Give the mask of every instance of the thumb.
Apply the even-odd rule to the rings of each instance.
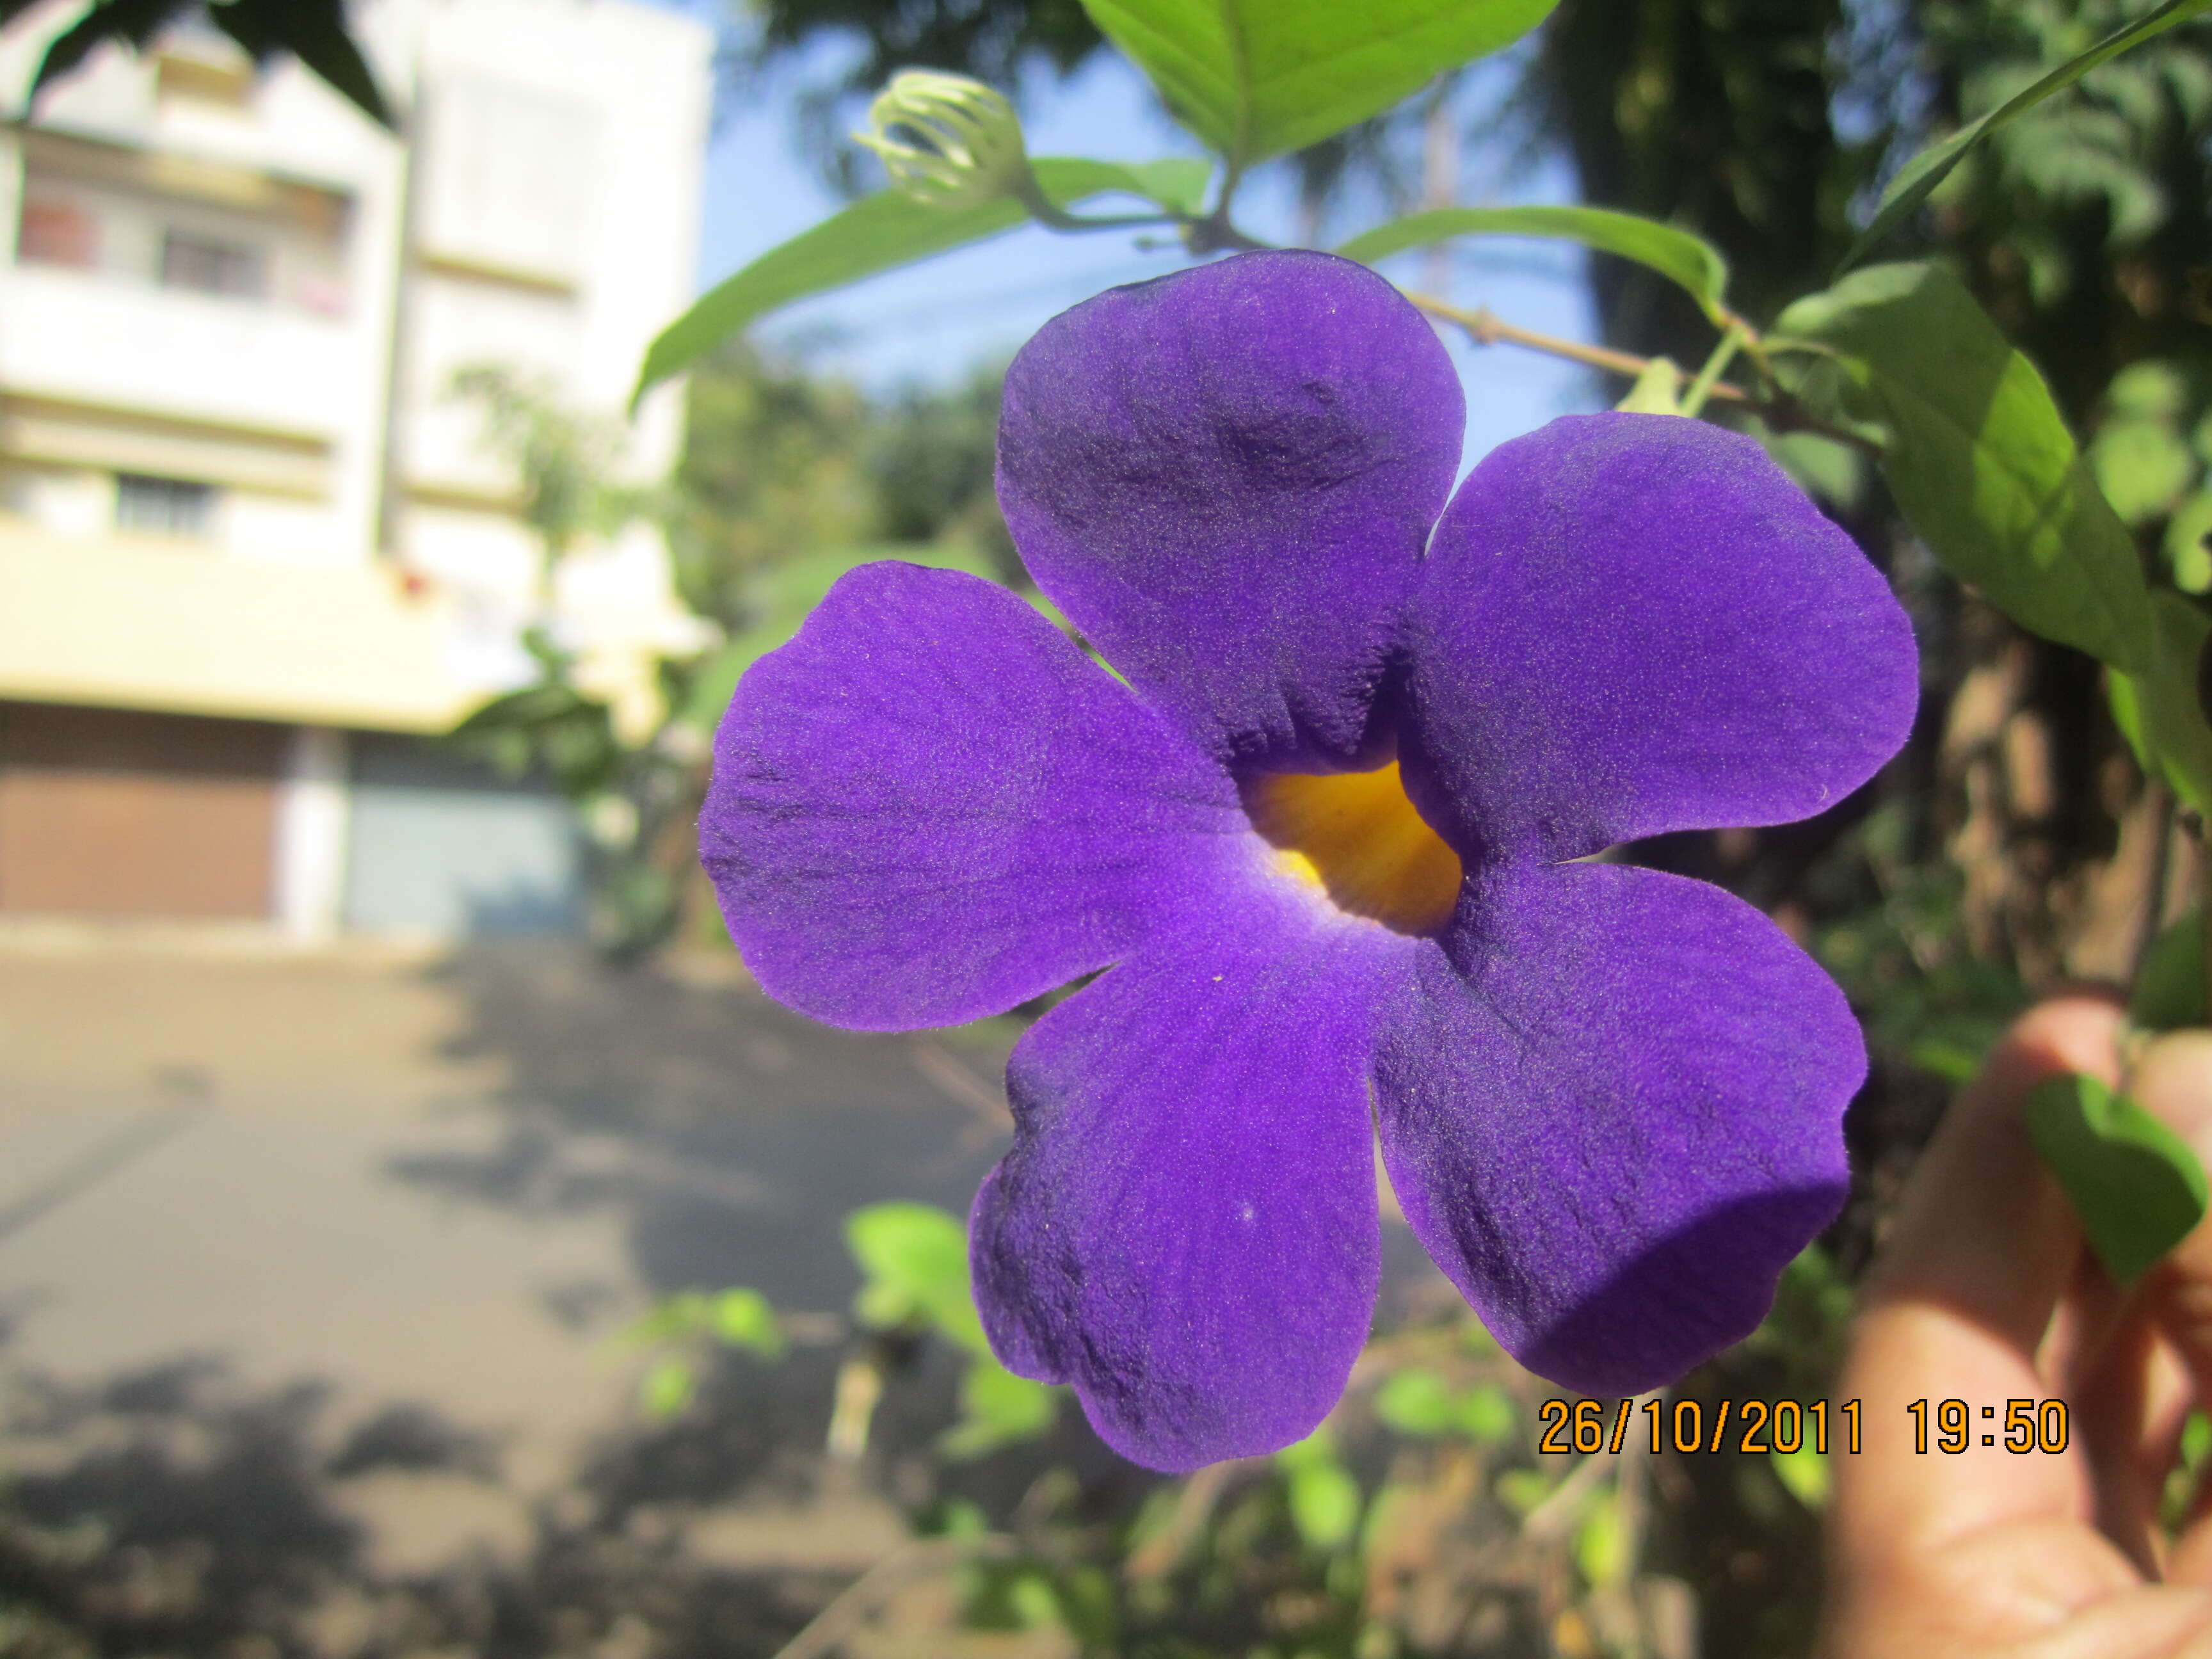
[[[2139,1057],[2130,1079],[2129,1091],[2142,1106],[2171,1128],[2207,1163],[2212,1164],[2212,1030],[2192,1030],[2166,1034],[2149,1044]],[[2200,1399],[2212,1397],[2212,1218],[2201,1223],[2154,1271],[2142,1289],[2143,1304],[2189,1368]]]
[[[2207,1218],[2154,1270],[2139,1291],[2139,1306],[2185,1367],[2199,1409],[2212,1402],[2212,1218]],[[2212,1165],[2212,1031],[2193,1030],[2163,1035],[2142,1051],[2130,1078],[2129,1092],[2143,1108],[2176,1133],[2209,1165]],[[2197,1518],[2179,1541],[2167,1565],[2170,1577],[2212,1583],[2212,1522],[2204,1518],[2203,1496],[2200,1493]]]

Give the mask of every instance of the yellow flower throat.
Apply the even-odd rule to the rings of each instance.
[[[1324,893],[1337,908],[1407,933],[1432,933],[1449,919],[1463,876],[1460,859],[1420,817],[1403,788],[1396,761],[1376,771],[1321,775],[1287,774],[1263,776],[1245,788],[1245,800],[1255,830],[1276,851],[1275,860],[1280,871]]]

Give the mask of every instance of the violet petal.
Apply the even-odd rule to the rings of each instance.
[[[1302,893],[1249,891],[1212,928],[1134,957],[1048,1015],[1018,1046],[1008,1070],[1017,1140],[978,1195],[970,1234],[977,1302],[996,1352],[1012,1370],[1073,1383],[1100,1437],[1133,1462],[1170,1472],[1272,1450],[1304,1437],[1334,1404],[1367,1335],[1379,1277],[1379,1234],[1365,1077],[1376,986],[1403,980],[1413,943],[1371,926],[1326,916]]]
[[[1593,1394],[1631,1395],[1669,1382],[1754,1328],[1767,1310],[1780,1270],[1836,1213],[1848,1185],[1841,1116],[1866,1070],[1862,1038],[1840,991],[1759,912],[1715,887],[1642,868],[1598,865],[1494,869],[1480,879],[1441,949],[1422,951],[1413,990],[1384,1025],[1375,1067],[1382,1155],[1408,1223],[1504,1347],[1525,1365],[1565,1388]]]
[[[1249,831],[1232,784],[1217,767],[1006,589],[963,574],[889,562],[862,567],[842,579],[792,641],[748,671],[717,733],[714,771],[702,816],[702,851],[741,957],[769,995],[820,1020],[855,1029],[894,1030],[959,1022],[1000,1012],[1117,958],[1166,918],[1211,903],[1223,860],[1249,864]]]
[[[1613,413],[1562,419],[1494,450],[1465,481],[1439,525],[1408,619],[1409,705],[1401,744],[1409,790],[1431,821],[1469,860],[1568,859],[1662,830],[1788,823],[1823,810],[1866,781],[1904,742],[1917,700],[1917,657],[1909,623],[1879,572],[1750,439],[1680,417]]]
[[[1372,698],[1395,646],[1398,611],[1459,462],[1464,405],[1449,357],[1428,324],[1386,281],[1360,265],[1316,252],[1245,254],[1098,295],[1050,321],[1018,354],[1009,373],[999,437],[999,492],[1016,544],[1036,581],[1119,672],[1214,753],[1289,769],[1323,770],[1388,758],[1388,734],[1376,729]]]

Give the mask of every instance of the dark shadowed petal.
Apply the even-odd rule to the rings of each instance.
[[[1153,946],[1051,1012],[1020,1042],[1008,1069],[1017,1141],[978,1196],[970,1237],[977,1301],[995,1350],[1012,1370],[1074,1384],[1099,1435],[1132,1461],[1170,1472],[1279,1448],[1307,1434],[1336,1401],[1368,1332],[1379,1273],[1379,1236],[1365,1079],[1376,991],[1417,945],[1373,924],[1319,919],[1317,905],[1296,894],[1255,904],[1242,927]]]
[[[1053,319],[1023,349],[1009,372],[1000,434],[999,492],[1017,546],[1036,582],[1120,672],[1215,752],[1316,770],[1387,758],[1387,742],[1370,729],[1371,692],[1394,644],[1397,611],[1460,459],[1464,403],[1447,355],[1428,324],[1387,282],[1362,267],[1317,252],[1251,253],[1103,294]]]
[[[1881,575],[1750,439],[1679,416],[1605,414],[1559,420],[1492,452],[1465,482],[1440,523],[1409,617],[1410,705],[1401,744],[1408,788],[1432,823],[1469,859],[1573,857],[1662,830],[1784,823],[1817,812],[1863,782],[1905,740],[1917,695],[1911,628]]]
[[[1865,1073],[1862,1041],[1840,992],[1764,916],[1718,889],[1646,869],[1596,865],[1492,870],[1437,951],[1422,952],[1415,987],[1381,1032],[1376,1072],[1382,1154],[1408,1223],[1509,1352],[1565,1389],[1626,1395],[1663,1384],[1752,1330],[1767,1310],[1780,1270],[1838,1211],[1847,1187],[1842,1113]]]
[[[1222,860],[1249,861],[1249,833],[1233,786],[1215,765],[1012,593],[959,573],[880,562],[842,578],[793,641],[748,671],[717,733],[714,776],[702,814],[702,851],[741,957],[770,995],[820,1020],[862,1030],[957,1023],[1000,1011],[1113,960],[1179,910],[1212,902]]]

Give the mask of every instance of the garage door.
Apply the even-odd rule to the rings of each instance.
[[[270,915],[276,789],[286,728],[263,723],[24,703],[0,703],[0,911],[161,918],[264,918]]]

